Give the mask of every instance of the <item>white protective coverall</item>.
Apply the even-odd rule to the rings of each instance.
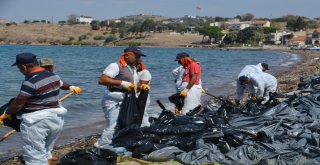
[[[247,76],[249,78],[252,73],[263,73],[261,63],[260,63],[256,65],[247,65],[242,69],[238,75],[236,82],[237,82],[236,87],[236,94],[235,99],[240,100],[244,97],[243,96],[245,88],[249,88],[249,91],[253,91],[252,87],[245,85],[241,85],[239,81],[239,77],[243,76]]]
[[[34,112],[30,113],[25,113],[18,117],[18,118],[23,120],[20,126],[22,138],[23,148],[23,156],[26,165],[44,165],[48,164],[48,160],[52,158],[51,152],[54,146],[54,144],[63,127],[64,120],[64,116],[68,111],[63,107],[58,108],[52,108]]]
[[[143,118],[141,126],[142,127],[150,126],[149,117],[147,110],[150,104],[150,93],[149,93],[146,104]],[[151,73],[146,69],[143,70],[139,72],[137,72],[139,80],[139,81],[141,80],[145,81],[149,81],[149,83],[148,83],[149,85],[152,78]]]
[[[102,107],[106,121],[106,127],[103,131],[101,136],[94,145],[95,147],[100,148],[110,148],[110,145],[112,142],[113,135],[115,131],[115,128],[117,124],[117,120],[119,115],[120,107],[124,98],[125,93],[121,92],[112,92],[107,89],[106,88],[102,101],[101,100]],[[108,66],[105,69],[102,74],[106,75],[109,77],[113,78],[117,76],[120,72],[119,67],[117,63],[113,63]],[[133,76],[134,84],[136,87],[139,80],[138,77],[135,67],[130,67],[127,65],[130,69]]]
[[[252,84],[254,90],[253,93],[257,95],[255,96],[258,98],[264,98],[265,101],[269,100],[269,92],[275,92],[277,88],[277,79],[272,75],[271,74],[262,72],[263,73],[255,73],[251,74],[251,78]]]
[[[182,83],[185,70],[181,64],[180,66],[172,70],[172,74],[175,80],[176,80],[175,84],[176,90],[177,93],[183,90],[182,86],[181,88]]]

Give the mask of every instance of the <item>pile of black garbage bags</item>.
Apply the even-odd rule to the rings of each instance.
[[[202,107],[198,107],[185,116],[175,116],[171,111],[163,110],[159,117],[152,123],[150,127],[144,127],[140,128],[139,124],[131,124],[120,130],[114,135],[113,144],[114,147],[125,147],[132,152],[132,157],[154,162],[173,160],[177,161],[183,164],[203,164],[210,163],[233,164],[320,164],[320,149],[319,145],[320,137],[320,95],[315,91],[305,97],[299,94],[292,95],[285,101],[280,103],[277,99],[273,98],[267,103],[258,105],[256,102],[249,102],[243,106],[234,105],[226,99],[220,98],[220,104],[209,104]]]

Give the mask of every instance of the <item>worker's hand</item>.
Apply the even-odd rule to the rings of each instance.
[[[256,95],[252,95],[251,98],[251,100],[256,101],[257,99]]]
[[[76,86],[71,86],[70,85],[69,90],[77,94],[80,94],[81,92],[81,88]]]
[[[201,92],[203,93],[201,94],[203,94],[207,93],[206,92],[203,88]]]
[[[125,81],[121,81],[120,87],[121,86],[123,88],[128,90],[129,92],[130,90],[135,88],[135,85],[133,83]]]
[[[186,87],[185,89],[181,91],[179,95],[184,97],[188,95],[188,91],[189,91]]]
[[[175,115],[178,116],[182,115],[182,111],[177,108],[175,108]]]
[[[149,85],[145,84],[141,84],[140,87],[141,90],[149,90],[151,87]]]
[[[7,120],[5,119],[11,120],[12,119],[11,115],[5,113],[1,115],[0,118],[0,125],[4,125],[4,122],[3,124],[4,120]]]

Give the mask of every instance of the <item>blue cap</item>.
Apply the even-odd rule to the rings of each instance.
[[[36,62],[36,56],[34,54],[30,53],[20,53],[22,54],[17,54],[16,57],[16,61],[15,63],[10,66],[13,66],[27,64],[31,64]]]
[[[133,52],[133,53],[143,56],[147,56],[145,55],[141,52],[141,48],[136,46],[129,46],[123,50],[125,51],[123,52]]]
[[[188,54],[184,52],[180,52],[182,53],[178,53],[176,57],[175,61],[179,61],[181,59],[185,57],[190,57],[189,54]]]
[[[244,85],[246,82],[247,81],[250,79],[246,76],[240,76],[238,80],[239,80],[240,84],[240,85]]]

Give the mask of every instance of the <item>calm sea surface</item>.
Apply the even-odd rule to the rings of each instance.
[[[15,55],[24,52],[31,52],[37,55],[37,58],[49,57],[53,59],[56,65],[56,73],[61,77],[63,81],[73,85],[80,86],[83,90],[82,94],[72,96],[62,103],[68,109],[68,113],[65,119],[65,124],[64,129],[57,143],[59,145],[74,141],[77,138],[100,133],[104,126],[104,120],[101,108],[100,103],[105,87],[98,84],[98,78],[107,65],[118,60],[124,48],[96,47],[39,46],[25,46],[3,45],[0,48],[0,56],[1,60],[0,71],[0,105],[4,104],[11,98],[17,95],[24,77],[16,67],[10,67],[15,61]],[[174,60],[177,53],[184,51],[188,53],[199,61],[202,67],[202,78],[203,86],[210,92],[217,95],[226,95],[234,92],[236,76],[245,65],[263,62],[268,63],[272,73],[286,70],[288,66],[298,61],[299,57],[296,55],[286,53],[266,51],[223,51],[212,49],[165,48],[143,48],[142,51],[148,56],[142,58],[152,75],[151,88],[150,94],[151,96],[151,104],[148,111],[151,116],[157,116],[161,110],[156,103],[157,98],[162,101],[168,109],[173,108],[166,98],[175,92],[174,84],[171,71],[179,65]],[[4,157],[4,153],[20,151],[21,147],[21,138],[19,133],[16,133],[0,143],[0,159]],[[11,129],[2,126],[0,129],[0,136],[2,136]],[[66,94],[68,91],[61,91],[61,95]],[[207,100],[207,97],[202,98]]]

